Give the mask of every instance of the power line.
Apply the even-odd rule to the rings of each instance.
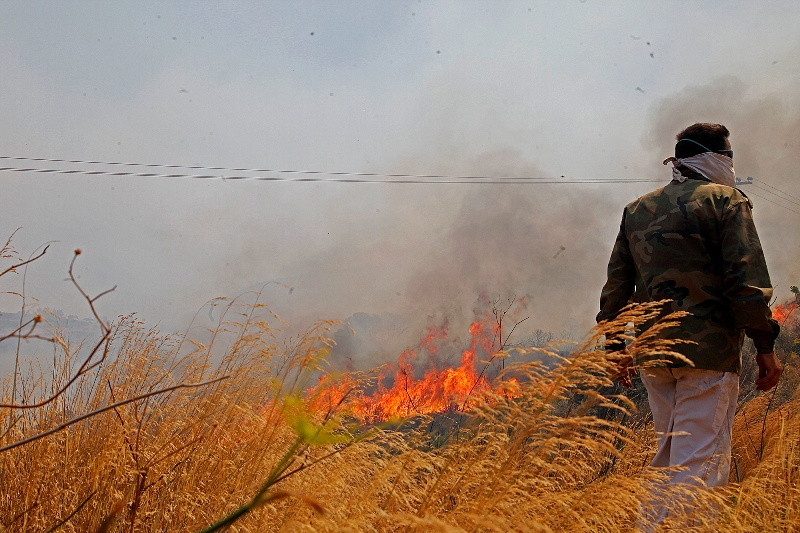
[[[664,180],[644,179],[562,179],[542,178],[498,177],[455,177],[448,179],[416,179],[412,176],[408,178],[399,179],[389,175],[377,174],[375,176],[384,176],[388,179],[376,179],[348,173],[331,173],[315,171],[312,174],[342,176],[340,175],[357,176],[352,178],[330,177],[246,176],[237,175],[209,174],[205,175],[195,174],[171,174],[97,171],[8,167],[0,167],[0,172],[18,172],[69,175],[77,175],[115,177],[172,178],[220,180],[280,181],[289,182],[369,183],[412,184],[474,184],[497,185],[550,184],[574,184],[583,183],[588,184],[661,182]],[[312,172],[293,171],[297,174],[307,174]]]
[[[0,167],[0,172],[12,172],[113,177],[142,178],[163,178],[186,179],[301,182],[337,183],[436,184],[514,185],[541,184],[598,184],[653,183],[665,181],[660,179],[620,178],[603,179],[599,178],[576,179],[572,178],[561,179],[536,177],[469,175],[458,176],[429,174],[379,173],[284,169],[235,168],[231,167],[211,167],[207,166],[76,160],[48,158],[31,158],[11,156],[0,156],[0,160],[61,163],[84,165],[199,170],[229,172],[245,172],[257,174],[277,174],[273,176],[250,175],[163,173],[118,171],[40,168]],[[799,215],[799,212],[763,196],[751,192],[750,194]],[[798,203],[750,182],[747,183],[800,207]],[[764,182],[765,181],[752,179],[791,198],[800,199]]]
[[[800,198],[799,198],[777,188],[759,179],[751,178],[754,181],[756,181],[780,193],[790,197],[796,200],[800,201]]]
[[[580,179],[568,178],[564,179],[508,176],[456,176],[425,174],[402,174],[300,170],[257,169],[149,164],[31,158],[0,156],[2,160],[50,162],[90,165],[102,165],[132,167],[220,171],[229,172],[245,172],[277,175],[273,176],[251,175],[165,173],[146,172],[64,169],[29,167],[0,167],[0,172],[15,172],[116,177],[165,178],[273,181],[306,182],[421,184],[540,184],[581,183],[587,184],[660,182],[664,180],[629,178],[631,179],[613,178],[609,179],[595,178]]]
[[[150,164],[123,162],[118,162],[40,158],[31,158],[7,156],[0,156],[0,159],[19,161],[66,163],[76,164],[152,168],[168,168],[194,170],[261,173],[343,176],[399,178],[408,179],[433,179],[474,180],[478,179],[489,180],[531,180],[541,181],[555,178],[518,177],[508,176],[463,175],[457,176],[429,174],[379,173],[359,172],[327,171],[284,169],[243,168],[227,167],[216,167],[192,165]]]
[[[748,192],[747,194],[748,196],[752,195],[774,204],[787,210],[793,213],[800,215],[800,211],[796,211],[790,208],[776,202],[763,196],[756,194],[757,193]]]
[[[766,193],[774,195],[780,199],[800,207],[800,202],[795,201],[790,198],[785,197],[780,194],[770,191],[770,190],[755,184],[756,183],[751,183],[752,186],[766,192]]]

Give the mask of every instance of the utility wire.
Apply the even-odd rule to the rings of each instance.
[[[763,181],[763,180],[752,178],[753,180],[762,184],[769,188],[779,192],[780,193],[790,197],[796,200],[800,201],[800,198],[799,198],[777,188]]]
[[[485,185],[536,184],[611,184],[661,182],[665,180],[659,179],[618,178],[604,179],[600,178],[578,179],[571,178],[559,179],[542,177],[494,176],[469,175],[457,176],[430,174],[381,173],[277,169],[214,167],[194,165],[171,165],[161,164],[58,159],[52,158],[33,158],[10,156],[0,156],[0,160],[60,163],[84,165],[197,170],[273,174],[278,176],[250,176],[246,175],[163,173],[118,171],[118,172],[71,169],[0,167],[0,172],[16,172],[114,177],[200,179],[301,182],[362,183],[417,184],[481,184]],[[800,199],[763,181],[752,179],[778,192],[772,192],[753,183],[749,184],[794,205],[800,206],[794,199]],[[799,215],[799,212],[763,196],[751,192],[750,194]],[[782,197],[779,193],[789,197]]]
[[[507,177],[503,178],[489,177],[456,177],[449,179],[414,179],[413,177],[400,179],[389,176],[385,179],[377,179],[366,177],[362,177],[358,174],[339,173],[335,175],[352,175],[357,176],[351,178],[329,177],[245,176],[237,175],[209,174],[205,175],[195,174],[170,174],[73,170],[30,168],[0,167],[0,172],[15,172],[116,177],[171,178],[225,180],[274,181],[295,182],[365,183],[412,184],[470,184],[501,185],[548,184],[575,184],[580,183],[591,184],[660,182],[664,180],[644,179],[564,179]],[[329,173],[313,172],[315,174],[329,175]],[[298,174],[307,172],[294,171]]]
[[[554,178],[516,177],[483,176],[475,175],[452,176],[446,175],[424,174],[380,173],[304,170],[286,169],[242,168],[197,166],[187,165],[147,164],[124,162],[117,162],[36,158],[31,158],[7,156],[0,156],[0,160],[64,163],[78,164],[152,168],[169,168],[193,170],[262,173],[293,174],[341,176],[400,178],[411,179],[434,179],[471,180],[475,179],[492,180],[498,179],[507,180],[545,180]]]
[[[754,183],[748,184],[763,191],[767,193],[775,196],[782,200],[794,205],[800,207],[800,202],[792,200],[791,197],[785,197],[780,194],[773,192],[766,188],[760,186]]]
[[[765,197],[752,192],[748,192],[747,194],[748,196],[752,195],[774,204],[787,210],[796,214],[800,215],[800,211],[796,211],[790,208],[785,206]]]
[[[115,172],[99,170],[62,169],[30,167],[0,167],[0,172],[14,172],[119,177],[165,178],[276,181],[311,182],[423,184],[516,184],[601,183],[631,183],[658,182],[663,180],[633,178],[629,179],[616,178],[606,179],[597,178],[591,179],[565,179],[522,177],[421,175],[289,170],[257,169],[168,165],[98,162],[70,160],[52,160],[0,156],[0,159],[15,160],[61,162],[65,163],[147,167],[152,168],[183,168],[193,170],[231,171],[279,174],[275,176],[250,176],[246,175],[163,173],[121,171]]]
[[[98,165],[151,168],[165,168],[237,172],[293,174],[366,177],[402,178],[418,180],[425,179],[452,180],[489,180],[552,181],[562,183],[566,181],[552,178],[480,176],[455,176],[428,174],[419,174],[348,172],[283,169],[284,170],[272,169],[221,167],[214,167],[193,165],[155,164],[82,160],[75,160],[48,158],[32,158],[12,156],[0,156],[0,160],[42,162],[66,163],[88,165]],[[586,183],[603,182],[618,183],[623,181],[640,182],[657,182],[662,180],[652,179],[626,179],[618,181],[599,179],[586,181],[575,179],[574,183]],[[800,201],[800,199],[759,179],[748,178],[795,200]],[[215,176],[200,176],[200,178],[235,179],[258,179],[258,177]],[[42,169],[41,172],[52,173],[58,172],[50,169]],[[176,175],[168,175],[168,177],[190,177],[187,175]],[[780,197],[780,195],[756,186],[769,193]],[[158,177],[162,176],[153,173],[152,177]],[[789,198],[780,198],[793,203]],[[387,180],[376,180],[382,182]],[[132,176],[135,174],[126,174]]]

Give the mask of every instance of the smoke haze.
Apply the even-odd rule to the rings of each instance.
[[[778,1],[762,3],[683,5],[679,13],[670,5],[494,2],[340,3],[337,8],[327,3],[125,4],[6,2],[0,10],[0,155],[239,167],[585,179],[640,178],[669,180],[670,170],[660,162],[672,153],[675,133],[696,121],[722,122],[731,130],[737,175],[758,180],[742,188],[754,200],[756,221],[779,298],[800,281],[798,215],[770,201],[799,212],[800,59],[796,56],[800,5]],[[522,337],[539,328],[579,339],[592,325],[610,251],[624,205],[659,184],[408,185],[247,182],[60,176],[3,172],[2,235],[22,226],[14,242],[25,256],[46,241],[59,241],[28,271],[25,293],[68,315],[88,316],[88,311],[64,278],[74,248],[84,249],[76,270],[89,293],[120,286],[98,304],[105,317],[132,312],[168,331],[183,331],[204,302],[264,286],[268,303],[295,329],[325,318],[348,320],[363,338],[349,338],[343,329],[338,356],[367,365],[418,341],[425,327],[445,321],[458,337],[483,305],[517,297],[529,318],[515,335]],[[17,312],[17,298],[4,298],[0,310]],[[3,290],[20,290],[21,276],[15,277]],[[30,355],[49,352],[31,345]]]

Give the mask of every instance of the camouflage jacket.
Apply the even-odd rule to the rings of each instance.
[[[741,365],[741,349],[745,334],[752,338],[759,353],[771,352],[779,330],[768,306],[772,290],[765,260],[753,220],[750,200],[739,190],[697,178],[690,178],[681,183],[675,181],[628,204],[624,210],[621,225],[608,266],[608,278],[602,292],[597,322],[613,318],[630,302],[665,301],[665,312],[684,311],[689,313],[678,326],[664,331],[662,338],[685,339],[694,342],[678,344],[674,349],[692,362],[696,368],[739,372]]]

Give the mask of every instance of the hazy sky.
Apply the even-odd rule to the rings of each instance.
[[[797,172],[800,156],[800,2],[399,1],[395,2],[41,2],[4,0],[0,5],[0,155],[188,165],[351,171],[506,175],[581,178],[670,178],[661,160],[670,155],[677,131],[696,121],[722,122],[731,129],[737,175],[753,176],[800,199]],[[355,312],[392,313],[423,322],[430,316],[468,316],[478,296],[527,295],[531,328],[586,330],[593,322],[606,265],[623,205],[657,185],[414,185],[247,182],[63,176],[1,172],[0,235],[22,227],[14,243],[25,256],[46,241],[58,241],[28,273],[28,291],[53,308],[87,317],[75,293],[63,280],[74,248],[83,248],[78,273],[90,292],[118,285],[98,306],[106,317],[137,310],[146,320],[179,330],[205,301],[275,279],[295,288],[292,292],[270,291],[273,305],[300,327],[313,318],[345,318]],[[800,283],[800,216],[754,196],[757,223],[778,294],[786,297],[789,285]],[[6,289],[19,289],[19,279],[4,279]],[[800,212],[800,200],[777,200]],[[762,189],[744,189],[775,201]]]

